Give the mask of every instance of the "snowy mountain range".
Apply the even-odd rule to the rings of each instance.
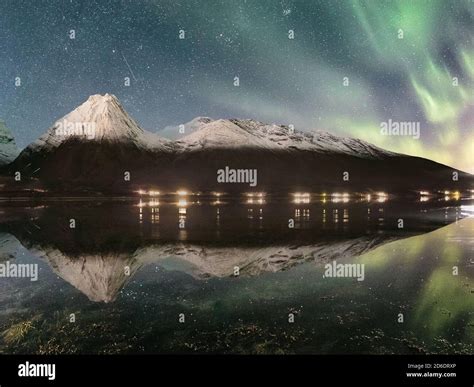
[[[254,120],[197,118],[182,126],[185,135],[173,141],[142,129],[128,114],[114,95],[107,94],[92,96],[75,110],[60,119],[42,136],[24,149],[16,159],[4,171],[9,176],[15,171],[21,171],[23,176],[44,182],[53,190],[69,191],[73,189],[127,191],[132,187],[147,185],[173,186],[182,184],[197,189],[239,189],[231,185],[224,187],[216,185],[216,169],[225,167],[258,169],[260,182],[265,189],[285,190],[291,187],[311,188],[320,187],[341,187],[349,185],[355,189],[419,189],[420,181],[425,185],[447,188],[470,187],[473,182],[471,175],[459,171],[460,183],[453,183],[452,176],[453,169],[425,159],[390,152],[358,139],[339,137],[323,131],[304,132],[291,130],[288,126],[262,123]],[[341,176],[347,171],[350,175],[350,183],[343,183]],[[168,127],[164,132],[181,134],[178,128]],[[123,176],[126,171],[133,176],[128,183],[124,183]]]
[[[359,157],[378,158],[394,154],[361,140],[336,136],[324,131],[307,132],[293,131],[287,126],[262,123],[254,120],[222,119],[214,120],[207,117],[198,117],[183,125],[185,135],[173,142],[161,136],[166,133],[171,137],[179,137],[180,126],[168,127],[160,135],[143,130],[128,114],[114,95],[107,94],[90,96],[87,101],[71,112],[60,119],[43,135],[25,149],[25,153],[47,152],[72,139],[87,141],[134,144],[138,148],[156,151],[189,151],[214,148],[224,149],[261,148],[261,149],[290,151],[295,150],[305,150],[330,153],[335,152],[343,153]]]
[[[317,130],[308,132],[298,131],[284,125],[267,124],[254,120],[225,119],[213,120],[207,118],[206,121],[192,121],[184,126],[193,128],[192,132],[176,142],[186,150],[190,150],[214,148],[261,148],[269,150],[280,150],[290,152],[294,150],[301,150],[328,153],[342,153],[358,157],[377,158],[394,155],[395,153],[384,150],[362,140],[332,135],[328,132]]]

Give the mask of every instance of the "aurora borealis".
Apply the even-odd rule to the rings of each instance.
[[[197,116],[253,118],[267,122],[291,124],[304,131],[315,128],[364,139],[387,149],[429,158],[472,173],[474,168],[474,3],[470,1],[370,1],[236,1],[92,1],[87,5],[82,1],[49,1],[41,2],[4,0],[0,5],[0,116],[12,131],[20,147],[24,147],[44,132],[54,121],[73,109],[92,94],[109,92],[117,95],[127,110],[144,128],[155,132],[167,126],[187,122]],[[380,135],[380,124],[389,120],[420,123],[420,138]],[[123,84],[126,77],[130,78],[130,87]],[[239,87],[234,86],[234,78],[239,77]],[[294,39],[289,39],[289,30],[294,31]],[[184,31],[184,39],[179,38],[180,30]],[[14,84],[19,77],[21,85]]]

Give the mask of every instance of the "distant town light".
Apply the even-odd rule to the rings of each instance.
[[[378,192],[377,194],[378,198],[377,196],[377,202],[382,203],[386,201],[388,197],[388,194],[384,192]]]
[[[264,192],[249,192],[251,193],[246,193],[246,196],[249,197],[258,197],[262,198],[267,194]]]
[[[295,198],[295,200],[307,200],[309,202],[310,197],[310,193],[294,193],[293,195]]]

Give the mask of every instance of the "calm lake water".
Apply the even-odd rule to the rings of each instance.
[[[38,281],[27,278],[0,278],[0,353],[355,353],[387,354],[392,353],[474,353],[474,222],[472,201],[447,201],[404,204],[391,201],[359,202],[336,200],[326,202],[276,201],[258,197],[242,200],[179,198],[175,200],[141,199],[88,201],[0,202],[0,264],[38,264]],[[326,277],[324,265],[335,260],[339,264],[364,264],[364,279]]]

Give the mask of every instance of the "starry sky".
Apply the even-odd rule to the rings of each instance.
[[[217,118],[251,118],[270,123],[292,124],[301,130],[319,129],[363,139],[387,149],[428,158],[474,173],[474,1],[470,0],[377,0],[299,0],[159,0],[107,1],[51,0],[47,1],[1,0],[0,8],[0,116],[11,130],[21,148],[37,138],[58,119],[82,103],[92,94],[113,93],[143,128],[155,132],[167,126],[184,123],[199,115]],[[381,123],[389,120],[400,122],[420,122],[420,138],[381,135]],[[294,39],[289,39],[289,30],[294,31]],[[239,77],[239,86],[234,86],[234,78]],[[130,78],[130,86],[125,85],[125,77]],[[184,39],[180,39],[180,30],[185,31]],[[18,76],[21,86],[14,84]]]

